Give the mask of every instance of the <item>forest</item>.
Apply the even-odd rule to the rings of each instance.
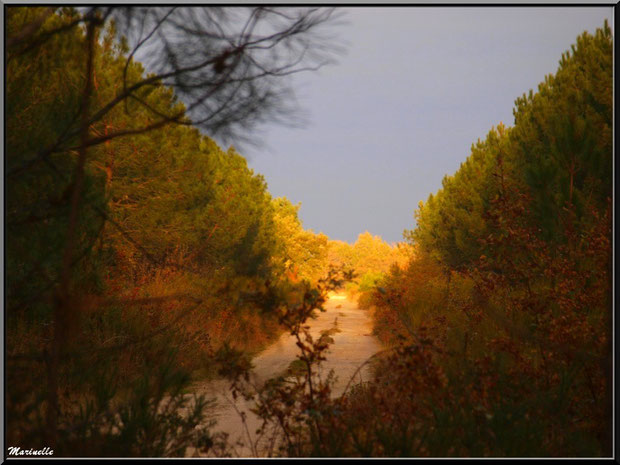
[[[470,155],[415,212],[416,228],[405,231],[403,243],[391,244],[365,230],[352,245],[304,227],[296,204],[285,197],[271,197],[265,177],[253,171],[237,148],[263,121],[287,117],[286,76],[318,67],[330,56],[312,32],[331,21],[332,10],[249,8],[241,19],[219,8],[94,7],[90,8],[6,7],[5,12],[5,417],[7,446],[52,450],[59,457],[183,457],[194,451],[222,458],[232,454],[212,415],[213,401],[191,390],[196,380],[228,379],[232,394],[255,402],[254,414],[273,431],[276,457],[602,457],[612,453],[612,193],[613,37],[607,22],[593,34],[584,32],[561,58],[557,71],[515,102],[513,126],[498,125],[471,146]],[[371,317],[382,348],[369,362],[374,376],[339,396],[332,395],[333,382],[317,373],[333,342],[329,334],[314,340],[305,324],[326,307],[331,292],[343,292]],[[247,382],[252,358],[287,332],[296,338],[302,370],[294,379],[275,378],[258,390]],[[327,54],[306,65],[297,58],[313,46]],[[233,142],[225,149],[214,138]],[[191,53],[196,42],[208,45]]]

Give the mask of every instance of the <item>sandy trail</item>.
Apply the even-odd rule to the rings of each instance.
[[[340,395],[355,372],[367,359],[380,350],[380,344],[372,334],[372,322],[369,312],[358,308],[356,303],[348,300],[344,295],[331,295],[325,305],[326,311],[318,314],[316,319],[308,321],[313,339],[319,338],[322,331],[331,329],[336,321],[339,331],[331,335],[334,340],[327,354],[327,359],[322,365],[320,375],[325,376],[333,369],[337,377],[333,390],[333,395]],[[235,456],[248,457],[262,454],[253,450],[249,444],[249,438],[255,443],[255,431],[260,425],[260,420],[249,411],[249,406],[242,398],[233,403],[228,382],[223,380],[217,380],[197,383],[192,387],[194,392],[216,398],[217,402],[214,413],[217,423],[214,430],[228,433],[230,443],[235,444]],[[253,359],[253,376],[260,383],[283,372],[296,357],[299,352],[295,338],[286,332],[273,344]],[[368,367],[364,367],[356,376],[355,382],[367,379],[369,375]],[[244,426],[238,411],[246,411],[247,431]],[[194,451],[188,451],[191,457]]]

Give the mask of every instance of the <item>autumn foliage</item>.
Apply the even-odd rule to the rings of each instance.
[[[286,213],[298,236],[289,237],[281,222],[281,210],[269,194],[264,177],[253,172],[234,146],[224,150],[183,118],[161,119],[162,115],[183,115],[186,109],[169,86],[153,80],[117,31],[115,22],[103,19],[106,10],[130,21],[153,10],[92,9],[17,7],[7,9],[7,34],[13,45],[7,49],[6,213],[7,438],[10,444],[53,447],[56,456],[183,456],[187,445],[197,446],[212,444],[208,404],[203,397],[186,395],[192,381],[215,375],[229,348],[254,354],[284,331],[274,312],[283,289],[291,287],[286,253],[325,239],[302,229],[295,210]],[[260,108],[247,108],[227,121],[234,126],[244,123],[244,117],[260,114]],[[302,265],[303,278],[317,277],[317,269]],[[301,39],[314,23],[303,21],[296,35]],[[274,53],[284,42],[285,32],[274,46]],[[218,11],[206,9],[201,13],[217,15]]]
[[[376,331],[383,341],[401,352],[415,346],[413,354],[383,361],[378,379],[389,378],[391,387],[379,394],[382,399],[399,398],[398,407],[384,409],[398,422],[406,399],[419,407],[405,420],[406,448],[391,450],[398,455],[499,456],[595,456],[611,454],[611,138],[611,33],[607,24],[593,35],[583,33],[570,53],[564,54],[557,75],[548,77],[537,92],[517,101],[514,128],[500,126],[472,148],[472,154],[454,176],[444,178],[443,188],[417,210],[418,228],[408,234],[415,247],[415,255],[404,269],[394,270],[374,296]],[[398,378],[398,367],[408,359],[417,362],[409,368],[410,378]],[[376,434],[379,454],[384,446],[378,430],[371,430]],[[435,369],[435,384],[422,388]],[[377,396],[374,386],[364,395]],[[427,359],[417,360],[425,352]]]

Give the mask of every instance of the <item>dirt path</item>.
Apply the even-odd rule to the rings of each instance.
[[[308,321],[313,338],[319,338],[321,331],[331,329],[336,321],[339,331],[332,335],[334,342],[331,346],[321,370],[319,374],[326,375],[332,368],[337,376],[334,388],[334,395],[340,395],[355,372],[367,359],[380,350],[380,346],[375,337],[371,335],[372,323],[368,312],[358,308],[356,303],[346,299],[344,295],[332,295],[325,305],[326,312],[320,313],[317,319]],[[234,453],[240,457],[254,456],[255,452],[249,444],[249,437],[255,442],[255,431],[260,425],[260,420],[249,411],[249,406],[241,398],[233,403],[228,388],[228,382],[221,380],[199,383],[194,386],[195,392],[217,398],[217,405],[214,411],[218,422],[214,430],[228,432],[230,442],[237,445]],[[299,352],[295,338],[288,334],[283,334],[279,340],[253,359],[254,368],[253,372],[258,382],[262,382],[283,372],[296,357]],[[369,374],[366,367],[356,375],[355,381],[366,380]],[[247,415],[247,431],[244,427],[238,411],[245,411]]]

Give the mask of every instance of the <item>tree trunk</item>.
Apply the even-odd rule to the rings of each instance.
[[[59,362],[68,336],[67,327],[72,318],[76,317],[72,312],[73,303],[71,297],[71,268],[76,245],[78,216],[82,192],[89,134],[89,112],[93,81],[93,74],[94,48],[96,32],[96,25],[94,21],[88,21],[86,29],[86,69],[84,90],[81,106],[81,124],[80,133],[81,145],[78,151],[78,158],[74,175],[73,190],[71,194],[71,200],[69,221],[63,255],[59,286],[54,299],[53,322],[53,335],[51,339],[51,347],[47,355],[48,401],[46,416],[47,435],[50,447],[56,448],[58,440],[58,394]]]

